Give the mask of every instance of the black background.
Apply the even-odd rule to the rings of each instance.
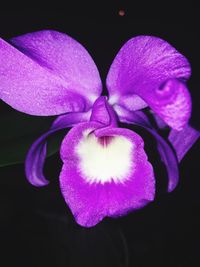
[[[119,219],[106,219],[95,227],[90,229],[82,228],[75,223],[71,214],[64,202],[59,189],[58,178],[61,165],[58,154],[49,158],[45,166],[45,172],[51,181],[50,185],[44,188],[35,188],[26,181],[23,164],[0,168],[0,246],[0,266],[47,266],[51,267],[72,266],[134,266],[138,267],[149,266],[170,266],[183,267],[200,265],[199,255],[200,221],[199,211],[200,207],[200,166],[199,161],[200,143],[197,142],[180,164],[180,182],[177,188],[170,194],[166,193],[166,176],[163,169],[159,169],[158,158],[153,144],[146,147],[152,160],[157,168],[157,196],[156,201],[141,210]],[[191,121],[192,125],[198,127],[200,111],[199,106],[199,83],[199,49],[198,8],[189,3],[176,7],[168,2],[163,2],[157,5],[143,3],[135,5],[135,1],[109,1],[109,3],[99,2],[89,5],[81,1],[75,3],[67,2],[61,5],[57,2],[44,6],[31,3],[21,7],[1,8],[0,23],[0,34],[4,39],[30,32],[45,29],[52,29],[64,32],[71,36],[85,46],[92,56],[98,67],[104,84],[107,72],[112,61],[117,52],[125,41],[134,36],[143,34],[154,35],[161,37],[169,42],[188,58],[192,66],[193,74],[188,84],[193,98],[193,112]],[[10,112],[10,108],[0,103],[5,112]],[[125,11],[125,15],[121,17],[118,13],[121,8]],[[144,138],[150,138],[147,134]]]

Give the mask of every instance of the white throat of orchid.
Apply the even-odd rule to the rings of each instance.
[[[76,148],[76,152],[79,158],[79,170],[84,178],[88,183],[103,183],[109,182],[122,183],[129,178],[129,174],[133,172],[134,169],[133,160],[134,144],[126,138],[122,136],[105,137],[97,138],[93,133],[88,135],[88,129],[83,134],[83,138],[78,144]]]

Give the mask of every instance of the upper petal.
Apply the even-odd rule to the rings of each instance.
[[[83,46],[73,39],[65,34],[54,31],[47,30],[27,34],[11,39],[11,45],[0,39],[0,98],[17,110],[30,114],[37,115],[55,115],[70,112],[85,111],[90,107],[94,101],[101,93],[101,82],[97,68],[91,57]]]
[[[110,103],[114,104],[117,103],[125,107],[130,110],[135,110],[143,108],[148,105],[169,125],[173,128],[179,130],[186,124],[190,116],[191,110],[191,100],[185,82],[190,76],[191,71],[189,61],[167,42],[159,38],[150,36],[139,36],[129,40],[121,49],[118,53],[112,64],[107,77],[107,85],[109,93]]]

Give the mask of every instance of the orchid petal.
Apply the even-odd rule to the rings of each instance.
[[[182,131],[171,130],[170,134],[169,135],[169,140],[173,146],[176,152],[177,157],[179,162],[181,161],[187,152],[199,138],[200,136],[200,131],[196,130],[189,125],[186,125]]]
[[[135,133],[127,129],[111,127],[106,127],[102,128],[102,123],[90,122],[81,124],[76,126],[70,130],[64,139],[61,146],[61,157],[64,164],[60,176],[60,184],[62,193],[67,204],[70,208],[78,224],[86,227],[90,227],[95,225],[105,217],[117,217],[142,207],[154,199],[155,191],[155,183],[153,169],[147,158],[143,148],[144,144],[142,138]],[[102,138],[108,138],[108,142],[105,147],[98,140]],[[95,135],[95,131],[98,136]]]
[[[83,46],[73,39],[65,34],[54,31],[47,30],[26,34],[12,39],[10,44],[0,39],[0,59],[1,63],[0,70],[0,98],[8,104],[19,111],[34,115],[57,115],[69,112],[78,112],[87,111],[92,105],[94,101],[101,93],[101,82],[97,68],[91,57]]]
[[[124,107],[130,111],[141,109],[149,105],[168,125],[177,130],[181,130],[188,121],[191,114],[191,102],[190,95],[184,82],[190,77],[191,72],[189,63],[186,58],[167,42],[159,38],[150,36],[139,36],[129,40],[121,49],[118,53],[112,64],[107,77],[107,86],[109,93],[109,103],[114,104],[118,104]]]
[[[50,130],[44,134],[34,142],[29,151],[26,158],[25,166],[26,176],[28,180],[32,185],[39,186],[44,186],[48,184],[49,183],[44,176],[43,172],[43,168],[45,160],[46,154],[46,139],[52,134],[53,134],[58,131],[66,128],[74,126],[75,124],[89,120],[90,112],[86,113],[71,113],[64,115],[58,117],[54,122]]]
[[[155,129],[154,130],[146,117],[145,119],[145,115],[144,113],[141,117],[141,112],[131,112],[122,107],[118,106],[120,105],[115,105],[115,110],[117,113],[121,122],[138,125],[146,130],[154,136],[157,142],[157,147],[159,152],[161,156],[161,158],[166,167],[168,175],[168,191],[170,192],[174,190],[178,183],[179,179],[179,175],[178,162],[175,154],[169,144],[157,133]]]

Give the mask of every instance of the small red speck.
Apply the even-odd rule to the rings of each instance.
[[[119,9],[118,15],[120,16],[124,16],[125,15],[125,11],[121,9],[120,11]]]

